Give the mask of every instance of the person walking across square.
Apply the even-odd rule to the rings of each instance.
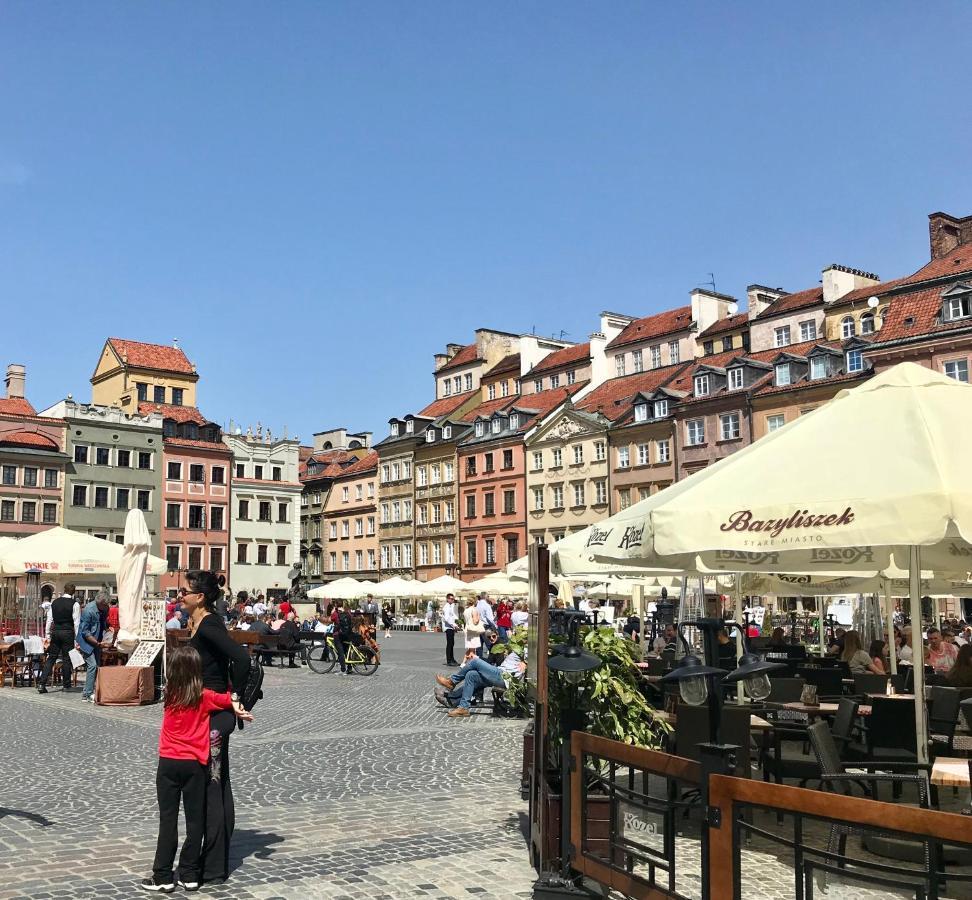
[[[454,594],[448,593],[446,597],[441,614],[443,629],[445,633],[446,643],[445,653],[447,666],[459,666],[454,655],[455,634],[458,618],[458,609]]]

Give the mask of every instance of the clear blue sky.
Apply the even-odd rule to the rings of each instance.
[[[927,212],[972,213],[972,141],[967,64],[972,5],[965,3],[377,3],[8,3],[0,9],[0,360],[27,364],[29,397],[39,408],[71,392],[83,399],[102,341],[110,335],[167,343],[176,336],[201,371],[200,406],[216,421],[261,422],[302,435],[337,425],[386,433],[388,416],[416,409],[432,398],[432,355],[448,341],[468,342],[476,326],[587,338],[602,308],[642,315],[679,304],[714,271],[718,290],[740,296],[753,281],[795,290],[815,285],[824,266],[835,261],[895,278],[927,260]]]

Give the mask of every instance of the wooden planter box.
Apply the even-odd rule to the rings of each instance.
[[[577,847],[578,855],[582,850],[604,860],[610,859],[610,800],[606,797],[593,796],[588,798],[586,807],[587,817],[586,830],[587,838],[583,848]],[[545,818],[544,845],[544,854],[546,859],[551,860],[560,856],[561,795],[554,792],[548,783],[544,783],[541,789],[542,814]]]

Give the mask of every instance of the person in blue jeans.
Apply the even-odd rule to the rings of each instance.
[[[81,698],[83,702],[93,702],[97,671],[100,659],[103,633],[103,617],[107,612],[109,606],[107,597],[103,594],[99,594],[96,600],[89,601],[81,612],[76,639],[77,646],[84,659],[86,667],[86,678]]]
[[[500,666],[495,666],[479,658],[474,648],[466,652],[463,666],[455,673],[449,676],[441,675],[435,678],[443,689],[449,689],[442,694],[448,705],[458,701],[458,705],[447,714],[453,718],[470,716],[470,708],[473,697],[487,687],[506,689],[509,680],[522,678],[527,666],[517,654],[512,652],[507,655]]]

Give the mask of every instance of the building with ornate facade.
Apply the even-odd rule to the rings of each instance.
[[[151,553],[162,556],[161,533],[163,446],[163,419],[158,411],[127,413],[119,407],[80,403],[68,397],[39,414],[66,422],[66,449],[69,459],[65,474],[63,526],[122,544],[129,509],[142,510],[152,541]]]
[[[300,499],[302,487],[299,477],[299,441],[273,435],[259,426],[254,431],[224,435],[223,441],[232,453],[231,485],[232,489],[230,583],[234,591],[246,590],[253,594],[261,593],[268,597],[281,597],[291,586],[290,571],[300,555]]]
[[[66,466],[70,458],[65,452],[66,424],[63,420],[39,415],[25,396],[25,366],[18,364],[9,364],[6,371],[4,398],[0,399],[0,513],[0,537],[20,538],[63,523],[63,490]]]

